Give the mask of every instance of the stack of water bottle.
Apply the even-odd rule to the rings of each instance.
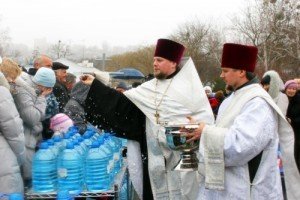
[[[128,179],[127,177],[125,178],[124,179],[121,186],[120,195],[120,200],[127,200],[129,199],[128,186]],[[125,175],[128,176],[128,174]]]
[[[85,133],[81,137],[76,127],[71,127],[68,132],[62,135],[55,133],[52,139],[45,141],[40,144],[39,149],[36,153],[33,159],[32,177],[33,179],[33,192],[41,193],[45,193],[65,191],[74,196],[83,191],[95,192],[106,191],[110,189],[114,181],[115,176],[120,170],[122,166],[122,140],[107,133],[100,132],[90,125]]]
[[[24,198],[22,194],[20,193],[14,193],[6,194],[0,193],[0,199],[3,200],[23,200]]]

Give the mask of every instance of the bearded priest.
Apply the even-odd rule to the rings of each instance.
[[[214,123],[214,117],[207,98],[192,59],[184,61],[182,59],[185,48],[182,44],[166,39],[158,39],[154,55],[153,68],[155,78],[135,88],[128,90],[122,94],[108,87],[103,83],[108,77],[106,73],[96,74],[96,79],[90,75],[82,76],[82,82],[91,85],[90,90],[85,103],[86,106],[87,118],[93,125],[100,125],[105,129],[111,129],[120,137],[131,139],[128,143],[128,157],[129,171],[133,185],[138,194],[141,199],[196,199],[199,183],[199,175],[198,171],[190,172],[182,172],[170,170],[180,161],[180,152],[172,151],[168,146],[166,141],[164,124],[168,122],[177,123],[188,123],[187,115],[198,121],[203,121],[209,124]]]

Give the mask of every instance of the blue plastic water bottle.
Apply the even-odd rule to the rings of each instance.
[[[61,190],[66,190],[75,195],[79,194],[82,190],[82,183],[83,183],[81,171],[81,165],[82,165],[80,156],[74,148],[74,146],[72,142],[68,142],[66,147],[67,148],[63,150],[59,156],[58,161],[58,170],[57,168],[58,176],[58,189]]]
[[[54,145],[58,150],[58,154],[57,157],[64,148],[62,142],[62,138],[59,136],[55,136],[53,137]]]
[[[74,125],[70,127],[69,127],[68,131],[77,132],[78,132],[78,127]]]
[[[123,149],[122,140],[120,138],[113,136],[112,139],[114,140],[118,147],[119,153],[119,164],[120,168],[122,168],[123,162],[123,158],[122,153]]]
[[[85,156],[86,155],[88,151],[88,147],[86,145],[83,141],[84,141],[83,137],[79,137],[78,140],[79,145],[81,146],[84,152],[84,158]]]
[[[104,142],[101,146],[102,149],[103,147],[103,150],[107,152],[107,156],[108,154],[110,159],[107,167],[108,171],[108,173],[110,176],[110,182],[112,183],[114,179],[115,174],[114,171],[114,164],[115,166],[114,157],[114,152],[110,145],[108,143],[106,139],[104,139]]]
[[[77,138],[81,137],[81,135],[78,130],[74,131],[76,130],[73,130],[74,134],[73,133],[72,139],[79,139]]]
[[[75,126],[70,127],[68,130],[68,132],[72,132],[72,139],[78,139],[78,137],[81,137],[81,133],[80,135],[78,127],[74,125]]]
[[[83,139],[84,139],[83,143],[87,146],[87,149],[90,149],[93,141],[95,140],[92,138],[93,133],[90,131],[86,131],[83,135]]]
[[[52,151],[56,158],[58,156],[59,150],[57,147],[57,145],[56,147],[53,139],[48,139],[47,141],[49,149]]]
[[[109,175],[107,171],[108,163],[110,159],[108,155],[103,151],[99,147],[99,143],[95,140],[92,144],[91,148],[88,152],[86,159],[86,167],[85,165],[86,170],[85,179],[87,190],[93,192],[109,189],[110,185],[110,179]]]
[[[71,139],[75,139],[75,136],[76,132],[72,131],[68,131],[67,133],[69,134]]]
[[[87,124],[87,131],[89,131],[98,132],[99,130],[94,126],[90,124]]]
[[[77,139],[75,139],[73,140],[74,148],[79,154],[82,158],[83,160],[84,158],[85,153],[83,147],[79,144],[79,140]]]
[[[121,188],[120,195],[120,200],[128,200],[128,186],[126,181],[124,181]]]
[[[36,153],[33,158],[32,171],[32,179],[33,191],[40,193],[42,193],[51,192],[56,190],[57,182],[56,160],[55,156],[51,150],[46,142],[42,142],[39,149]]]
[[[73,195],[70,195],[69,191],[65,190],[61,190],[57,192],[57,198],[55,199],[60,200],[72,200],[75,199],[71,196]]]
[[[101,150],[105,152],[106,156],[107,154],[109,158],[108,166],[107,164],[107,169],[110,179],[110,187],[114,182],[115,175],[114,170],[114,160],[113,156],[114,154],[111,148],[107,143],[108,142],[103,141],[101,143],[100,141],[100,146]]]
[[[63,149],[65,149],[67,145],[67,143],[72,142],[72,138],[71,138],[69,133],[66,133],[66,135],[65,133],[62,141],[62,145]]]
[[[127,147],[127,144],[128,140],[123,138],[121,138],[122,143],[122,147]]]
[[[117,174],[120,170],[121,166],[120,161],[120,150],[119,146],[114,140],[112,136],[107,136],[106,142],[111,148],[113,152],[114,168],[114,173]]]
[[[8,199],[11,200],[24,200],[24,198],[22,194],[20,193],[11,193],[10,195],[9,193]]]
[[[85,159],[85,154],[84,150],[80,145],[78,142],[78,139],[75,139],[73,140],[74,148],[80,156],[80,165],[81,163],[80,167],[81,173],[80,171],[81,175],[82,185],[84,184],[84,175]]]
[[[94,137],[95,132],[92,130],[87,129],[84,134],[84,135],[88,135],[92,141],[94,140],[93,135]]]

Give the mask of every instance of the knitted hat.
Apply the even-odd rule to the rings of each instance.
[[[62,113],[58,113],[50,119],[50,129],[54,131],[59,131],[65,133],[66,133],[71,126],[73,126],[73,122],[66,114]]]
[[[289,80],[285,83],[284,88],[285,90],[289,88],[293,88],[297,89],[298,87],[298,85],[296,81],[294,80]]]
[[[55,74],[53,70],[45,67],[43,67],[39,69],[33,78],[33,82],[39,85],[41,85],[45,87],[54,87],[56,80]]]
[[[243,70],[250,72],[254,72],[255,68],[258,51],[258,49],[254,46],[248,46],[239,44],[227,43],[223,46],[222,62],[221,67],[226,68],[240,69]]]
[[[165,39],[159,39],[157,42],[156,48],[155,50],[154,57],[161,57],[167,59],[176,63],[179,64],[183,55],[185,48],[183,45],[171,40]]]

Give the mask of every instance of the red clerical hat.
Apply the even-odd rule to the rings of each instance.
[[[221,67],[227,68],[240,69],[250,72],[254,72],[255,68],[258,51],[257,47],[253,46],[248,46],[239,44],[227,43],[223,46],[222,62]]]
[[[171,40],[165,39],[159,39],[157,42],[156,48],[155,50],[154,57],[161,57],[177,63],[178,64],[179,64],[183,55],[185,48],[183,45],[178,43]]]

